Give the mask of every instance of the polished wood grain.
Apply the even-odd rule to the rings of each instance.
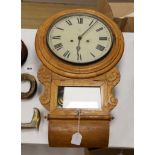
[[[119,61],[122,56],[124,49],[124,41],[123,36],[120,30],[116,24],[109,18],[105,16],[99,12],[93,10],[81,9],[76,9],[72,10],[69,10],[60,12],[48,18],[39,28],[36,35],[35,42],[35,46],[38,57],[39,57],[43,64],[53,72],[62,76],[74,78],[89,78],[98,76],[108,71],[114,67]],[[81,66],[73,65],[62,61],[53,54],[52,53],[49,49],[46,42],[46,38],[49,27],[54,23],[56,19],[65,15],[73,13],[80,13],[78,12],[83,13],[83,12],[98,16],[99,17],[105,21],[111,29],[115,40],[112,47],[110,52],[105,58],[100,61],[98,61],[89,65]]]
[[[77,119],[73,120],[58,120],[53,119],[49,121],[48,132],[49,146],[54,147],[80,147],[95,148],[93,147],[100,148],[106,147],[108,146],[109,132],[109,122],[108,120],[106,121],[95,119],[97,120],[88,120],[90,119],[84,120],[80,119],[80,132],[82,136],[82,140],[81,145],[78,146],[71,144],[71,139],[73,134],[77,132],[77,127],[78,121]]]
[[[99,86],[101,90],[102,99],[104,98],[102,112],[101,110],[101,115],[107,116],[112,109],[117,105],[117,100],[114,95],[113,93],[113,89],[118,83],[120,79],[120,75],[119,71],[115,68],[112,69],[108,72],[102,75],[87,79],[88,78],[82,79],[77,79],[67,78],[63,76],[58,75],[52,72],[47,68],[43,65],[42,65],[39,70],[38,73],[38,78],[40,82],[44,85],[44,91],[40,97],[40,101],[43,106],[54,115],[58,116],[67,114],[71,113],[74,118],[75,112],[76,114],[76,109],[74,109],[71,111],[62,111],[57,110],[57,100],[58,94],[57,96],[59,86],[88,86],[92,87],[95,86]],[[100,115],[98,114],[100,113],[96,112],[94,113]],[[88,109],[87,112],[89,112]],[[86,113],[86,112],[87,111],[83,112]]]
[[[80,132],[83,137],[80,147],[86,147],[91,148],[98,147],[102,148],[108,146],[109,132],[109,124],[112,117],[109,112],[117,105],[117,100],[113,93],[113,89],[120,80],[120,75],[118,69],[114,68],[105,74],[95,77],[97,78],[81,79],[76,79],[68,78],[52,73],[49,69],[42,65],[38,72],[38,77],[40,81],[44,86],[44,93],[40,97],[41,104],[49,111],[47,118],[49,122],[48,134],[49,146],[54,147],[76,147],[70,143],[72,134],[76,132],[78,115],[77,116],[78,109],[65,109],[57,108],[58,92],[58,86],[87,86],[91,87],[98,86],[100,87],[101,91],[102,108],[100,110],[94,109],[81,109],[80,112],[81,123],[80,124]],[[60,137],[64,137],[63,139]]]
[[[109,124],[112,117],[110,113],[112,109],[116,106],[118,101],[113,92],[114,87],[116,86],[120,79],[120,75],[119,71],[114,67],[119,61],[123,53],[124,49],[124,42],[122,34],[117,25],[109,18],[100,13],[93,10],[81,9],[74,9],[60,12],[50,17],[42,24],[37,32],[35,42],[36,52],[42,63],[42,64],[38,72],[38,78],[40,82],[44,85],[44,92],[40,97],[40,101],[43,106],[49,111],[47,118],[49,122],[48,134],[49,146],[54,147],[74,147],[76,146],[71,144],[71,140],[72,134],[76,132],[77,130],[78,109],[74,108],[70,109],[57,108],[58,94],[58,87],[61,86],[67,87],[70,86],[96,87],[100,87],[101,93],[101,109],[80,109],[80,116],[81,120],[80,127],[80,132],[83,137],[80,147],[86,147],[90,148],[99,147],[108,147],[109,131]],[[49,50],[46,44],[46,37],[48,29],[55,21],[58,18],[71,13],[80,13],[78,12],[84,13],[83,12],[92,14],[97,16],[101,18],[109,25],[112,30],[115,41],[112,48],[110,53],[103,59],[95,63],[83,66],[77,65],[76,66],[62,61],[53,55]]]

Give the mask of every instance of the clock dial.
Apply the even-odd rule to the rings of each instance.
[[[79,64],[82,64],[94,62],[100,59],[106,55],[110,50],[113,42],[113,39],[111,30],[106,23],[102,20],[93,15],[85,14],[72,14],[69,16],[65,16],[61,18],[58,19],[49,29],[47,36],[47,43],[50,50],[58,57],[66,61]]]

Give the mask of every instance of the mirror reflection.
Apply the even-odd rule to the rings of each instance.
[[[59,87],[58,90],[58,100],[57,102],[58,108],[90,108],[101,109],[101,98],[100,87]]]

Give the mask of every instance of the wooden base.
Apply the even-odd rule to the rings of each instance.
[[[109,120],[80,120],[80,132],[82,136],[82,141],[80,146],[75,145],[71,144],[71,139],[73,134],[77,132],[77,130],[78,120],[60,120],[54,119],[49,121],[49,127],[48,134],[49,146],[52,147],[78,147],[97,148],[103,148],[108,147],[109,131]]]

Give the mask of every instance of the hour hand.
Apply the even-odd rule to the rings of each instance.
[[[76,47],[77,53],[77,55],[80,49],[81,49],[80,44],[81,39],[78,37],[78,45]]]
[[[80,51],[81,47],[79,45],[76,47],[77,51],[77,60],[82,60],[82,59],[81,55],[79,51]]]
[[[76,48],[77,52],[80,52],[78,51],[82,48],[78,45]]]

